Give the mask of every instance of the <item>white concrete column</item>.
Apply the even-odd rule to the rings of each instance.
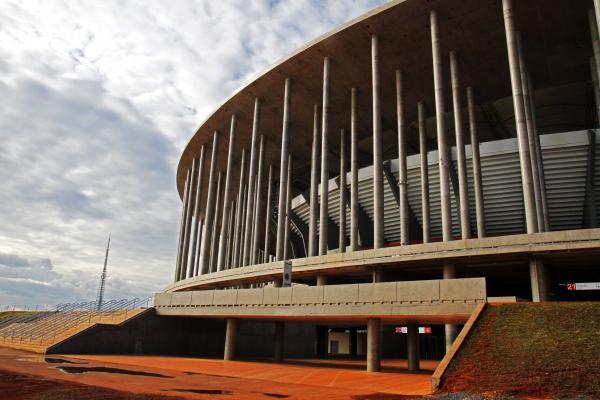
[[[471,233],[467,173],[464,136],[462,113],[461,89],[459,75],[459,69],[456,51],[450,51],[451,77],[453,104],[457,158],[457,165],[459,185],[460,214],[461,236],[462,239],[470,239]]]
[[[326,275],[320,274],[321,275],[317,275],[316,285],[319,286],[323,286],[327,285],[327,277]]]
[[[380,357],[381,349],[381,319],[377,318],[369,318],[367,321],[367,372],[379,372],[381,368],[381,361]]]
[[[240,228],[240,236],[239,240],[240,240],[238,256],[237,263],[238,267],[243,267],[242,261],[243,255],[244,237],[245,227],[246,213],[248,212],[247,207],[248,198],[247,197],[248,190],[248,186],[246,183],[243,188],[242,199],[242,208]]]
[[[600,0],[594,0],[594,4],[595,16],[597,27],[596,27],[599,32],[600,32]]]
[[[202,194],[202,189],[204,182],[205,147],[203,144],[200,151],[199,160],[198,174],[196,188],[195,203],[193,231],[194,234],[190,252],[191,256],[190,262],[189,273],[188,277],[197,276],[198,272],[196,267],[197,263],[197,251],[199,235],[199,228]]]
[[[262,196],[263,186],[264,155],[265,139],[264,135],[260,135],[260,139],[259,154],[258,169],[256,185],[255,208],[253,221],[252,238],[250,265],[253,265],[259,263],[258,257],[258,253],[260,238],[260,227],[262,220],[262,212],[261,214],[262,206],[260,200]]]
[[[339,252],[346,252],[346,195],[347,191],[346,172],[346,133],[343,128],[340,133],[340,178],[339,180],[340,184],[339,207]]]
[[[279,261],[283,260],[284,254],[285,213],[286,197],[285,195],[287,186],[287,170],[289,139],[289,123],[290,101],[290,91],[291,81],[288,77],[285,81],[284,102],[283,121],[281,145],[280,177],[279,182],[278,216],[277,223],[276,256],[276,260]]]
[[[223,203],[222,220],[219,240],[217,260],[216,270],[221,271],[226,268],[226,250],[229,237],[229,225],[228,220],[230,212],[231,200],[230,201],[233,175],[234,147],[236,136],[237,118],[234,113],[231,118],[230,134],[229,139],[225,182],[223,194]]]
[[[519,150],[522,183],[526,222],[526,229],[527,233],[533,233],[537,232],[537,217],[535,205],[531,167],[531,161],[528,143],[523,100],[522,86],[518,53],[515,31],[512,0],[503,0],[503,10],[509,62],[514,109]]]
[[[219,227],[219,222],[221,219],[221,211],[223,184],[223,175],[222,171],[218,172],[216,199],[215,204],[214,226],[213,227],[211,244],[210,261],[210,272],[216,272],[217,268],[218,248],[220,240],[219,234],[220,230]]]
[[[246,154],[246,150],[242,148],[242,154],[240,166],[240,171],[238,187],[237,202],[235,221],[235,226],[234,241],[232,259],[232,268],[239,267],[239,257],[242,238],[242,233],[243,203],[243,192],[245,176]]]
[[[258,145],[259,137],[258,133],[260,121],[260,100],[255,98],[253,122],[251,141],[252,141],[251,147],[250,164],[249,169],[247,203],[248,208],[246,213],[244,237],[242,265],[245,266],[249,265],[252,241],[252,232],[254,213],[255,192],[258,155]]]
[[[327,244],[328,234],[328,186],[329,176],[328,153],[329,108],[330,72],[330,61],[328,57],[324,57],[323,82],[323,103],[322,107],[321,150],[321,175],[320,198],[319,233],[319,255],[323,255],[327,254],[328,248]]]
[[[203,227],[203,220],[201,219],[197,228],[196,235],[198,238],[198,244],[196,248],[195,257],[195,262],[194,266],[195,276],[198,276],[200,273],[199,263],[200,253],[200,244]]]
[[[437,13],[433,9],[430,14],[433,65],[436,109],[437,136],[439,159],[440,196],[441,208],[442,230],[442,241],[448,241],[452,240],[452,224],[450,198],[449,178],[450,168],[450,153],[447,138],[445,122],[445,106],[442,59]]]
[[[184,234],[183,252],[181,258],[180,279],[186,279],[187,275],[189,250],[190,250],[189,244],[191,233],[193,209],[195,197],[194,184],[196,184],[198,172],[198,159],[194,158],[192,162],[192,172],[190,180],[190,186],[188,200],[188,204],[186,208],[186,222]]]
[[[309,202],[309,233],[308,256],[310,257],[318,255],[318,248],[319,244],[317,240],[317,229],[319,209],[318,205],[319,167],[319,124],[318,105],[315,103],[313,114],[313,132],[312,143],[311,166],[311,176]]]
[[[384,274],[382,270],[380,269],[374,269],[372,272],[372,283],[375,283],[384,282]]]
[[[527,74],[526,65],[521,38],[521,36],[517,31],[516,35],[517,49],[519,60],[519,68],[521,79],[526,127],[530,157],[532,178],[534,193],[536,214],[537,232],[544,232],[544,220],[541,193],[541,189],[538,170],[539,164],[537,159],[535,131],[533,125],[529,92],[529,87],[527,83]]]
[[[384,224],[383,179],[382,140],[381,112],[380,97],[379,51],[378,37],[372,34],[371,41],[372,82],[372,101],[373,123],[373,187],[374,249],[382,248],[384,244]]]
[[[231,268],[231,262],[233,250],[234,236],[234,223],[236,212],[236,199],[232,199],[229,211],[228,222],[228,230],[229,234],[226,243],[227,243],[227,247],[225,261],[225,269]]]
[[[476,211],[477,233],[477,238],[482,238],[486,236],[485,229],[485,220],[484,203],[482,179],[480,155],[479,143],[477,129],[475,107],[474,97],[472,87],[467,87],[467,97],[471,147],[472,155],[472,163]]]
[[[351,91],[351,212],[350,241],[350,251],[354,251],[358,250],[358,214],[359,210],[358,193],[358,174],[359,162],[358,158],[359,154],[358,149],[357,114],[357,92],[356,88],[352,88]]]
[[[423,243],[430,243],[430,215],[429,192],[428,164],[427,141],[425,114],[425,107],[423,102],[418,102],[418,117],[419,137],[420,159],[420,172],[421,194],[422,216],[422,221]]]
[[[594,66],[596,71],[596,75],[600,76],[600,38],[598,35],[598,31],[599,31],[597,18],[598,8],[594,7],[596,10],[590,10],[588,19],[590,26],[590,32],[592,41],[592,45],[594,50]],[[594,5],[595,7],[598,0],[594,0]],[[596,87],[598,84],[596,82]]]
[[[396,82],[396,98],[397,118],[398,140],[398,151],[399,173],[398,186],[399,184],[399,200],[400,222],[400,245],[408,245],[409,241],[409,215],[408,192],[407,163],[406,158],[407,154],[406,145],[406,124],[404,112],[405,107],[404,100],[403,75],[401,70],[395,70]]]
[[[273,167],[270,163],[269,168],[267,187],[267,196],[265,216],[265,223],[264,244],[264,248],[265,256],[262,262],[266,263],[270,261],[270,232],[271,214],[272,212],[271,207],[272,197],[272,193]]]
[[[190,182],[191,172],[189,168],[186,173],[186,177],[184,189],[184,195],[182,201],[182,210],[180,222],[180,229],[178,247],[177,257],[176,261],[175,270],[174,282],[180,281],[181,269],[181,258],[183,251],[184,236],[186,220],[188,200],[190,188]]]
[[[216,184],[215,180],[217,167],[218,143],[219,139],[219,133],[215,130],[213,141],[213,145],[211,154],[210,167],[208,181],[208,192],[207,197],[205,217],[202,234],[201,241],[199,261],[199,268],[202,275],[210,272],[209,268],[210,260],[210,250],[213,226],[215,223],[214,210],[215,212],[215,198]]]
[[[291,207],[292,191],[292,156],[290,153],[288,156],[287,174],[287,178],[285,208],[285,218],[284,241],[284,260],[288,260],[290,255],[290,225],[291,221],[290,216]]]
[[[451,324],[445,324],[445,335],[446,353],[450,350],[458,333],[458,329],[457,325]],[[450,263],[445,262],[443,265],[443,279],[457,279],[457,273],[455,265]]]
[[[224,353],[224,361],[230,361],[235,358],[235,354],[237,334],[237,320],[233,318],[228,318],[226,324],[225,340]]]
[[[544,169],[543,162],[543,157],[541,149],[540,136],[537,128],[536,109],[535,94],[530,73],[528,71],[527,76],[527,83],[529,90],[529,101],[533,125],[533,130],[535,134],[535,149],[537,156],[539,180],[541,191],[541,202],[544,226],[544,231],[550,231],[549,222],[549,217]]]
[[[412,322],[407,324],[407,336],[408,370],[414,373],[420,369],[419,338],[418,323]]]
[[[549,295],[549,291],[547,279],[547,274],[546,267],[543,260],[534,257],[530,257],[529,262],[529,266],[530,278],[532,293],[532,298],[533,302],[542,302],[550,300]]]
[[[284,356],[285,334],[285,321],[275,321],[275,332],[274,343],[275,341],[274,357],[275,361],[283,361]]]

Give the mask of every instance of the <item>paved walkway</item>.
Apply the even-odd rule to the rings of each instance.
[[[37,377],[40,383],[65,386],[65,381],[135,393],[174,396],[187,399],[201,399],[230,398],[238,400],[285,398],[311,400],[391,399],[401,395],[422,395],[430,392],[430,376],[437,362],[423,361],[424,371],[418,374],[406,373],[406,362],[402,360],[386,360],[383,364],[384,373],[369,373],[364,370],[364,360],[292,360],[282,364],[269,362],[243,361],[226,362],[218,360],[171,357],[139,356],[83,356],[43,355],[0,347],[0,377],[5,372],[15,374],[25,374]]]
[[[423,372],[408,374],[406,360],[383,360],[383,372],[375,373],[365,372],[365,360],[339,359],[295,359],[282,363],[247,361],[227,361],[207,359],[147,356],[104,356],[86,355],[69,357],[105,363],[157,368],[188,373],[196,373],[290,384],[304,384],[353,390],[410,395],[422,395],[431,393],[431,375],[438,363],[437,361],[422,361]]]

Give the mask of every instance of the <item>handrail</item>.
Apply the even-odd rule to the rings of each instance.
[[[152,298],[141,298],[113,300],[103,303],[99,309],[96,301],[58,304],[50,311],[10,317],[0,324],[0,340],[39,342],[39,344],[50,344],[50,341],[56,341],[59,336],[79,325],[88,326],[101,322],[106,318],[119,316],[126,317],[131,311],[147,307]]]

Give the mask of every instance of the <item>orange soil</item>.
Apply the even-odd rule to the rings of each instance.
[[[409,394],[411,398],[430,392],[430,375],[436,363],[425,361],[422,368],[430,369],[419,374],[400,372],[367,373],[359,368],[364,366],[364,361],[346,360],[336,360],[332,363],[325,360],[299,360],[293,363],[278,364],[265,362],[229,362],[201,359],[141,356],[59,356],[51,355],[45,356],[0,347],[0,367],[14,374],[30,374],[53,380],[62,380],[139,394],[178,396],[182,398],[197,399],[215,398],[218,394],[225,394],[224,398],[246,399],[265,398],[324,399],[328,400],[372,398],[404,398]],[[405,360],[384,362],[384,371],[399,371],[406,367]],[[65,373],[60,368],[95,368],[94,372],[76,373]],[[97,368],[111,368],[122,371],[115,373],[99,372]],[[139,375],[151,373],[155,376]]]

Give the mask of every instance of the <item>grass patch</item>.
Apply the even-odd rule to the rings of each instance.
[[[455,391],[491,392],[535,396],[550,396],[554,398],[567,398],[582,395],[600,399],[600,308],[599,303],[515,303],[487,307],[448,370],[444,379],[442,390]]]

